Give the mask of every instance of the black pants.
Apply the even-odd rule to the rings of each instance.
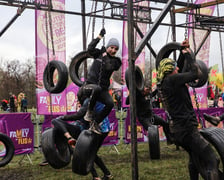
[[[72,124],[70,124],[67,122],[60,119],[54,119],[53,121],[52,119],[52,124],[53,124],[55,129],[61,133],[65,134],[63,133],[69,132],[72,137],[76,139],[77,139],[82,130],[82,128],[80,128],[80,126]],[[109,175],[110,173],[110,172],[105,165],[101,158],[97,155],[96,155],[94,163],[95,162],[103,172],[105,175]],[[105,138],[107,137],[108,133],[103,133],[99,136],[98,147],[100,147],[101,146]],[[98,175],[94,167],[94,165],[91,170],[92,176],[94,177],[98,177]]]
[[[79,95],[87,97],[89,97],[88,109],[89,111],[93,111],[94,108],[96,103],[97,97],[101,94],[99,94],[101,90],[101,87],[95,84],[84,84],[80,89]]]
[[[69,123],[63,120],[59,119],[54,119],[53,121],[52,119],[52,123],[54,126],[55,130],[56,130],[63,134],[67,132],[69,132],[71,136],[75,139],[77,139],[79,135],[80,134],[82,129],[81,130],[80,126],[72,124]]]
[[[95,119],[97,123],[99,123],[103,121],[106,116],[108,116],[114,106],[114,103],[112,98],[107,89],[101,89],[98,85],[92,84],[84,84],[80,89],[81,93],[78,93],[82,96],[90,97],[90,101],[88,105],[88,110],[93,111],[94,106],[95,108],[96,101],[98,101],[105,105],[103,109],[98,113],[96,113],[96,119]]]
[[[105,175],[110,175],[110,172],[106,166],[101,158],[96,154],[95,161],[94,161],[97,165],[102,171],[104,174]],[[102,135],[100,135],[99,143],[99,147],[101,146],[105,138],[107,137],[108,133],[102,133]],[[96,177],[98,177],[98,175],[94,166],[93,166],[91,170],[91,175],[92,173],[93,178]]]
[[[211,173],[214,174],[218,174],[218,163],[217,158],[214,151],[213,151],[211,146],[209,144],[198,131],[197,127],[194,127],[194,128],[179,132],[175,132],[174,135],[175,140],[176,144],[181,146],[188,152],[189,156],[189,165],[188,167],[191,180],[198,180],[199,172],[197,169],[196,165],[194,162],[194,157],[196,157],[200,159],[200,163],[201,161],[205,166],[206,167],[205,172]],[[204,179],[209,180],[210,178],[208,173],[206,176],[207,177],[203,177]]]
[[[148,118],[142,117],[138,117],[139,122],[140,122],[144,129],[145,130],[147,131],[149,126],[153,124],[156,125],[160,125],[162,126],[167,139],[171,138],[170,137],[169,125],[168,122],[167,123],[164,119],[157,115],[153,113],[152,116],[153,117],[146,117]]]

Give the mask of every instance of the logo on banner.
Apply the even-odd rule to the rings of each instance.
[[[116,128],[114,127],[115,125],[115,123],[110,123],[110,129],[111,129],[108,135],[110,137],[117,136],[117,132],[118,133]]]
[[[143,135],[144,130],[143,132],[143,127],[141,125],[137,125],[136,127],[137,131],[137,138],[144,138],[144,133]],[[130,125],[128,126],[127,139],[131,139],[131,126]]]
[[[10,138],[15,138],[18,144],[24,145],[25,144],[32,144],[32,138],[28,137],[30,129],[28,128],[21,128],[23,129],[19,129],[15,131],[10,131]]]

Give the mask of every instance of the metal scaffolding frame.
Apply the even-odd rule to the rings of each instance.
[[[159,8],[156,6],[145,7],[139,6],[136,4],[144,0],[137,0],[134,2],[130,0],[127,0],[127,3],[122,3],[114,0],[90,0],[91,2],[95,1],[106,4],[106,8],[98,10],[94,12],[86,12],[86,0],[81,0],[81,12],[69,11],[56,9],[47,5],[50,4],[47,0],[43,0],[36,4],[35,0],[0,0],[0,5],[18,7],[18,10],[16,14],[0,32],[0,37],[22,13],[26,9],[30,9],[47,11],[82,16],[82,21],[83,49],[86,50],[86,17],[90,17],[109,19],[123,21],[128,21],[128,55],[129,69],[132,73],[134,70],[135,61],[145,46],[147,46],[153,56],[156,57],[156,53],[148,42],[151,38],[158,27],[163,25],[172,27],[173,40],[176,41],[176,28],[192,28],[192,24],[183,23],[179,24],[176,23],[176,14],[189,14],[195,17],[194,27],[195,29],[204,30],[207,32],[205,36],[200,43],[196,53],[200,50],[211,31],[224,32],[224,24],[223,17],[201,15],[199,10],[202,8],[219,4],[224,3],[224,0],[216,0],[200,4],[189,3],[187,0],[183,1],[171,0],[149,0],[152,2],[164,4],[164,8]],[[132,164],[132,180],[138,180],[138,165],[137,150],[136,115],[135,111],[136,107],[136,91],[135,76],[130,72],[129,82],[130,98],[131,136]],[[146,35],[141,32],[137,25],[138,22],[150,24],[150,27]],[[134,29],[136,30],[142,39],[134,50]],[[171,23],[162,23],[163,20],[168,13],[170,13],[171,19]],[[152,11],[157,11],[160,13],[153,22],[151,16]],[[144,17],[138,15],[142,13],[148,13],[148,16]],[[188,12],[190,10],[194,10],[196,11]],[[102,15],[103,10],[105,13]]]

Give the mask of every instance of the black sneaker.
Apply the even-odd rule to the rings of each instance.
[[[113,180],[114,179],[113,175],[109,174],[111,175],[104,175],[102,178],[102,180]]]
[[[84,117],[84,120],[90,122],[93,120],[93,112],[91,111],[87,111]]]
[[[90,130],[96,133],[97,134],[102,134],[98,124],[94,121],[93,120],[90,124],[90,126],[89,130]]]
[[[205,113],[203,115],[205,120],[212,124],[212,125],[217,126],[220,122],[219,118],[217,117],[212,116]]]

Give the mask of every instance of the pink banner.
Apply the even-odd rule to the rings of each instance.
[[[127,21],[124,21],[123,24],[123,35],[122,54],[122,78],[124,81],[125,83],[125,71],[127,70],[128,66],[128,34]],[[145,60],[145,49],[143,49],[143,50],[136,60],[135,63],[137,65],[141,68],[143,74],[144,74]],[[122,89],[122,107],[127,107],[127,104],[126,106],[125,101],[128,95],[128,90],[126,86],[123,86]],[[142,33],[145,34],[147,29],[147,24],[145,23],[137,23],[138,26]],[[142,39],[135,30],[134,34],[135,38],[135,46],[137,46],[141,40]],[[149,6],[149,2],[148,1],[138,2],[139,7],[140,6],[144,6],[148,7]],[[143,13],[139,15],[143,17],[147,16],[147,15]],[[124,4],[125,3],[127,3],[127,0],[125,0]],[[128,12],[123,12],[126,13]]]
[[[200,44],[198,43],[202,42],[202,41],[205,36],[207,32],[208,31],[195,29],[193,33],[191,28],[189,29],[188,30],[188,36],[190,43],[191,50],[192,49],[194,49],[194,40],[196,43],[196,50]],[[208,68],[209,62],[209,58],[210,40],[210,36],[209,36],[201,48],[196,57],[197,60],[202,60],[207,66]],[[196,88],[196,92],[200,95],[203,90],[203,94],[204,93],[199,107],[202,108],[207,108],[207,85],[206,83],[203,87],[204,90],[201,89],[203,88],[197,89]],[[209,6],[200,9],[200,14],[205,15],[213,15],[215,7],[216,6]],[[198,4],[199,4],[212,1],[214,0],[196,0],[195,3]],[[192,98],[192,101],[194,105],[196,104],[194,98]],[[189,20],[192,21],[192,17],[190,17]],[[193,94],[191,94],[191,97],[193,97]],[[195,106],[194,106],[195,108],[197,107]]]
[[[66,90],[59,94],[49,94],[45,89],[43,85],[43,72],[45,68],[49,61],[54,60],[61,61],[65,63],[66,57],[66,49],[65,26],[65,15],[61,13],[57,13],[37,10],[35,12],[35,23],[36,29],[35,27],[36,37],[36,82],[37,90],[36,88],[37,104],[37,114],[62,114],[67,111],[66,96]],[[56,9],[65,10],[65,0],[53,0],[52,3],[54,8]],[[52,26],[53,42],[52,44],[51,31]],[[57,73],[55,73],[55,79],[57,79]],[[54,47],[55,54],[53,54],[53,49]]]
[[[1,132],[7,135],[12,139],[15,149],[15,154],[28,154],[33,152],[34,150],[34,130],[33,125],[31,119],[31,113],[8,113],[6,114],[0,114],[0,128]]]

